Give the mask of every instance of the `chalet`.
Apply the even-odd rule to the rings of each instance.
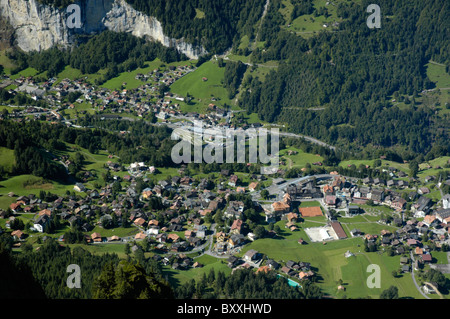
[[[306,272],[304,271],[300,271],[299,274],[299,279],[304,280],[308,279],[314,276],[314,274],[311,270]]]
[[[404,272],[408,272],[410,271],[410,267],[409,264],[405,264],[401,266],[401,271]]]
[[[233,268],[237,266],[239,264],[240,260],[238,257],[234,256],[230,256],[227,260],[228,267]]]
[[[227,218],[241,218],[243,211],[243,207],[241,208],[240,206],[232,205],[230,201],[230,205],[227,208],[224,213],[224,217]]]
[[[256,250],[250,249],[244,254],[243,259],[248,262],[251,262],[257,260],[259,256],[259,254]]]
[[[288,267],[287,266],[283,266],[281,269],[281,273],[282,272],[288,275],[289,275],[289,274],[292,270]]]
[[[138,226],[142,227],[146,222],[147,221],[143,218],[139,217],[137,218],[132,222],[137,226]]]
[[[208,205],[207,209],[211,212],[215,212],[218,209],[219,205],[219,201],[217,200],[211,200],[208,204]]]
[[[432,282],[430,283],[424,283],[424,285],[422,287],[423,291],[427,294],[436,294],[437,292],[436,290],[438,286],[436,283]]]
[[[249,191],[251,192],[255,191],[259,184],[260,183],[255,182],[251,182],[248,187]]]
[[[225,233],[223,232],[218,232],[217,234],[216,232],[216,236],[215,234],[217,242],[223,242],[225,241],[227,237]]]
[[[192,184],[193,180],[191,177],[185,176],[186,177],[182,177],[180,180],[180,185],[188,186],[188,185]]]
[[[325,197],[324,202],[326,206],[335,208],[336,206],[337,200],[336,196],[332,195],[328,195],[326,196]]]
[[[411,191],[408,195],[408,199],[411,201],[413,201],[417,199],[418,195],[418,193],[414,191],[412,193]]]
[[[231,175],[229,180],[228,185],[232,187],[236,187],[239,181],[239,179],[237,175]]]
[[[276,201],[278,202],[274,202],[272,205],[273,210],[276,215],[280,215],[288,212],[291,206],[282,201]]]
[[[438,220],[442,222],[440,223],[449,224],[450,222],[450,208],[444,209],[446,208],[442,208],[442,209],[437,210],[435,215]]]
[[[348,208],[348,214],[352,216],[360,213],[361,211],[362,210],[358,207],[360,206],[354,205],[349,205]]]
[[[330,195],[334,195],[334,188],[330,185],[325,185],[322,189],[322,191],[325,196]]]
[[[222,170],[221,171],[221,175],[226,176],[226,177],[230,176],[230,170],[224,169]]]
[[[387,187],[392,187],[396,185],[396,181],[394,180],[388,180],[386,184]]]
[[[324,196],[320,188],[321,187],[314,186],[313,182],[311,181],[310,181],[303,184],[301,184],[297,185],[293,184],[288,185],[286,190],[287,192],[291,197],[293,201],[295,201],[303,199],[322,198]]]
[[[187,240],[190,246],[191,245],[193,247],[197,247],[201,245],[202,241],[202,239],[198,237],[189,237]]]
[[[189,245],[187,242],[176,242],[178,243],[173,243],[171,247],[170,246],[170,251],[176,252],[185,251],[186,249]]]
[[[136,240],[145,239],[147,236],[147,234],[143,232],[140,232],[136,234],[134,238]]]
[[[403,180],[399,180],[397,183],[397,187],[398,186],[402,188],[408,187],[409,185],[409,183],[408,182]]]
[[[241,219],[237,219],[235,220],[234,220],[230,230],[231,235],[232,234],[241,234],[242,230],[243,222]]]
[[[298,228],[293,222],[289,222],[285,224],[285,227],[289,229],[290,231],[294,231],[298,230]]]
[[[384,185],[385,183],[385,181],[384,180],[379,178],[375,178],[373,181],[373,184],[376,185]]]
[[[297,264],[297,263],[291,260],[288,260],[286,263],[286,267],[290,268],[290,269],[294,268]]]
[[[74,190],[78,192],[84,192],[86,190],[85,186],[81,183],[76,183],[74,186]]]
[[[22,210],[22,205],[21,207],[22,203],[20,202],[14,202],[16,203],[11,203],[9,207],[12,211],[16,213],[17,212],[23,211]]]
[[[93,242],[102,242],[102,238],[100,234],[97,232],[95,232],[91,234],[91,238]]]
[[[171,233],[167,236],[167,240],[174,243],[178,242],[180,239],[180,238],[177,234],[173,233]]]
[[[384,199],[384,191],[382,190],[377,189],[373,189],[371,193],[371,199],[376,203],[381,203]]]
[[[288,222],[296,222],[298,218],[298,214],[296,213],[290,212],[292,213],[289,213],[286,215]]]
[[[33,227],[39,232],[46,232],[47,229],[50,223],[50,218],[48,215],[44,214],[43,215],[39,215],[35,222],[34,223]]]
[[[392,201],[390,206],[395,209],[398,210],[402,210],[406,205],[406,200],[400,197],[398,197]]]
[[[13,236],[15,240],[20,240],[24,239],[26,235],[20,230],[16,230],[12,232],[11,231],[11,236]]]
[[[428,253],[426,254],[422,254],[421,257],[422,262],[427,263],[431,263],[432,261],[432,255]]]
[[[244,235],[240,234],[232,234],[228,240],[228,243],[231,248],[235,247],[244,243],[245,240]]]
[[[165,233],[160,233],[155,237],[156,241],[157,241],[161,243],[165,243],[167,240],[167,234]]]
[[[431,199],[424,196],[421,196],[417,201],[417,202],[412,205],[411,210],[415,213],[415,217],[424,217],[429,211],[431,207],[432,201],[431,203]]]
[[[269,259],[266,261],[266,265],[271,269],[277,270],[278,269],[280,265],[275,261],[271,259]]]
[[[415,239],[409,238],[411,239],[407,239],[407,245],[412,246],[410,247],[414,247],[420,243]]]

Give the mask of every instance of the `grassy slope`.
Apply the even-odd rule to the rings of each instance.
[[[421,298],[407,274],[400,278],[392,278],[392,271],[399,269],[399,256],[389,257],[375,253],[364,253],[363,248],[363,242],[361,238],[351,238],[344,240],[329,242],[325,245],[318,243],[310,243],[301,246],[296,242],[300,237],[305,239],[309,238],[302,229],[298,232],[283,231],[284,239],[260,239],[248,245],[242,250],[241,255],[249,249],[254,249],[267,255],[275,260],[285,262],[289,260],[310,262],[313,268],[317,268],[319,278],[318,285],[325,293],[333,296],[337,296],[337,280],[342,279],[346,288],[346,296],[350,298],[369,296],[376,299],[382,291],[392,285],[399,287],[399,294],[403,297]],[[381,289],[367,288],[366,281],[370,273],[367,272],[367,266],[372,263],[381,266]],[[348,250],[354,253],[363,253],[349,259],[345,258],[344,253]],[[301,225],[302,228],[320,226],[320,224],[311,222]]]
[[[193,105],[187,105],[184,103],[180,103],[182,110],[183,108],[187,111],[196,111],[200,112],[205,111],[210,103],[213,103],[220,107],[225,103],[231,106],[232,102],[228,97],[228,93],[222,84],[225,68],[221,68],[218,66],[216,61],[211,60],[202,64],[196,71],[189,74],[176,81],[171,87],[171,92],[178,94],[185,97],[188,93],[194,97]],[[212,97],[216,97],[217,101],[213,102],[211,100]],[[204,76],[208,81],[203,81]]]

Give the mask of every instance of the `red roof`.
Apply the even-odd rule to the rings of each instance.
[[[338,222],[332,222],[331,225],[333,229],[336,233],[337,234],[339,239],[347,238],[347,236],[340,223]]]

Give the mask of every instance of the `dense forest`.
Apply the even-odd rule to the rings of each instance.
[[[119,156],[123,163],[130,163],[138,161],[142,161],[154,166],[167,167],[173,165],[170,155],[170,151],[174,143],[170,138],[170,129],[146,124],[142,121],[131,122],[127,121],[122,121],[124,125],[115,124],[118,127],[131,132],[128,134],[124,134],[99,128],[76,129],[57,124],[53,125],[36,121],[32,121],[19,123],[4,119],[0,124],[0,146],[14,150],[15,162],[12,174],[30,174],[51,179],[64,179],[67,175],[64,167],[55,161],[52,153],[66,150],[66,143],[73,144],[86,149],[95,154],[100,150],[107,150],[112,154]],[[88,115],[83,121],[93,127],[97,122]],[[110,122],[111,129],[114,123]]]
[[[4,299],[18,298],[49,299],[90,299],[94,298],[107,299],[112,298],[116,299],[137,298],[168,298],[173,296],[172,289],[164,279],[160,268],[151,258],[139,261],[132,259],[120,260],[116,254],[109,254],[95,255],[81,247],[70,248],[61,245],[52,238],[48,238],[40,247],[37,252],[27,248],[22,248],[23,252],[18,255],[12,254],[12,236],[3,233],[0,237],[1,283],[0,295]],[[72,289],[67,286],[67,279],[70,274],[66,268],[72,264],[78,265],[80,269],[80,279],[81,287],[77,289]]]
[[[374,30],[367,28],[365,9],[370,1],[341,3],[337,6],[337,14],[344,19],[337,31],[324,31],[306,40],[280,27],[285,21],[280,12],[281,1],[274,0],[271,5],[260,34],[265,46],[254,51],[251,57],[253,62],[280,61],[279,69],[270,73],[263,82],[255,78],[243,93],[239,104],[251,112],[257,112],[263,120],[271,122],[278,121],[288,124],[291,131],[312,136],[355,152],[370,146],[374,150],[401,145],[397,151],[406,159],[411,159],[419,154],[430,152],[433,144],[445,154],[449,153],[448,124],[439,119],[432,110],[415,105],[405,110],[392,105],[388,98],[396,93],[414,98],[423,90],[432,88],[433,84],[426,75],[424,66],[430,59],[449,65],[449,56],[448,21],[449,3],[444,1],[382,1],[378,4],[383,8],[382,28]]]
[[[207,51],[211,53],[222,53],[228,49],[244,35],[253,38],[256,26],[262,14],[265,0],[256,0],[252,1],[242,0],[192,0],[188,1],[182,0],[158,0],[154,1],[140,0],[127,0],[128,3],[138,10],[148,15],[156,17],[162,24],[164,33],[173,38],[183,38],[189,43],[204,46]]]
[[[78,69],[84,74],[93,74],[104,68],[106,72],[98,82],[102,83],[116,76],[121,72],[134,70],[139,67],[144,67],[146,61],[152,61],[157,58],[166,63],[183,60],[188,58],[174,48],[165,47],[158,42],[150,42],[127,33],[118,33],[111,31],[105,31],[100,34],[84,38],[79,38],[78,44],[71,50],[63,50],[55,47],[41,52],[33,52],[26,54],[20,51],[12,51],[7,54],[13,60],[17,66],[13,73],[31,66],[41,72],[47,71],[47,76],[54,76],[63,70],[66,65]]]
[[[214,299],[218,298],[233,299],[321,299],[323,294],[320,290],[314,283],[310,282],[305,283],[302,288],[294,287],[289,286],[287,280],[283,278],[278,278],[276,272],[271,271],[267,272],[255,272],[251,269],[240,269],[234,272],[228,277],[222,272],[215,273],[213,268],[208,274],[204,273],[202,278],[198,281],[191,280],[180,286],[176,290],[176,297],[182,299],[190,299],[194,298],[203,299]]]
[[[96,255],[81,247],[71,248],[61,245],[52,238],[48,238],[36,252],[26,247],[21,254],[12,254],[12,237],[4,233],[0,238],[0,276],[2,283],[0,290],[1,298],[66,299],[153,299],[171,298],[188,299],[194,298],[199,299],[221,298],[232,299],[320,299],[323,295],[318,287],[310,282],[304,284],[302,288],[295,288],[288,285],[287,280],[277,277],[275,272],[264,272],[256,273],[249,269],[238,270],[229,276],[220,271],[216,273],[213,268],[198,281],[191,280],[182,285],[171,286],[168,282],[161,266],[152,258],[147,258],[142,254],[132,254],[121,260],[116,254],[108,254]],[[67,279],[70,274],[67,270],[67,266],[74,264],[80,266],[81,284],[80,289],[72,289],[67,286]]]
[[[234,98],[237,93],[239,87],[243,78],[245,72],[248,66],[240,61],[235,62],[233,61],[227,61],[225,66],[224,79],[224,86],[227,90],[229,94],[229,98]]]
[[[284,5],[281,0],[271,1],[261,27],[259,25],[265,1],[208,1],[204,0],[178,1],[161,1],[128,0],[133,7],[160,20],[167,35],[176,38],[184,37],[187,42],[203,43],[210,54],[199,59],[199,64],[211,57],[211,53],[221,53],[230,48],[235,51],[245,35],[252,42],[258,29],[258,45],[248,52],[251,64],[278,61],[278,67],[265,76],[265,80],[250,76],[241,84],[246,64],[227,61],[223,84],[233,98],[240,89],[239,105],[250,112],[256,112],[263,121],[284,123],[290,131],[314,137],[336,146],[349,154],[373,157],[387,151],[397,152],[400,161],[410,160],[419,156],[440,156],[450,154],[448,118],[440,118],[435,111],[416,102],[422,90],[432,89],[434,85],[427,76],[425,64],[432,60],[446,65],[449,73],[450,56],[449,23],[447,17],[450,10],[450,3],[441,0],[419,1],[382,1],[378,3],[382,10],[382,29],[369,29],[366,24],[368,0],[360,2],[339,2],[335,11],[341,21],[337,28],[321,31],[312,37],[304,38],[282,27],[304,14],[329,15],[325,7],[317,8],[313,1],[289,0],[293,7],[290,16],[286,17],[280,12]],[[126,70],[132,70],[157,57],[167,63],[185,58],[173,48],[166,48],[157,43],[150,43],[128,34],[106,31],[82,41],[69,52],[55,48],[39,53],[24,54],[17,52],[9,54],[18,66],[15,71],[31,66],[50,75],[56,74],[69,64],[87,74],[107,70],[95,84],[100,84]],[[407,107],[400,108],[391,102],[396,95],[408,101]],[[7,96],[2,92],[2,100],[9,100]]]

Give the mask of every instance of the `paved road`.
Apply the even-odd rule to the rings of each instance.
[[[413,253],[411,250],[410,254],[411,258],[411,274],[414,284],[419,292],[425,297],[423,298],[430,299],[430,297],[429,297],[423,292],[421,288],[417,283],[415,276],[414,263],[415,262]]]

